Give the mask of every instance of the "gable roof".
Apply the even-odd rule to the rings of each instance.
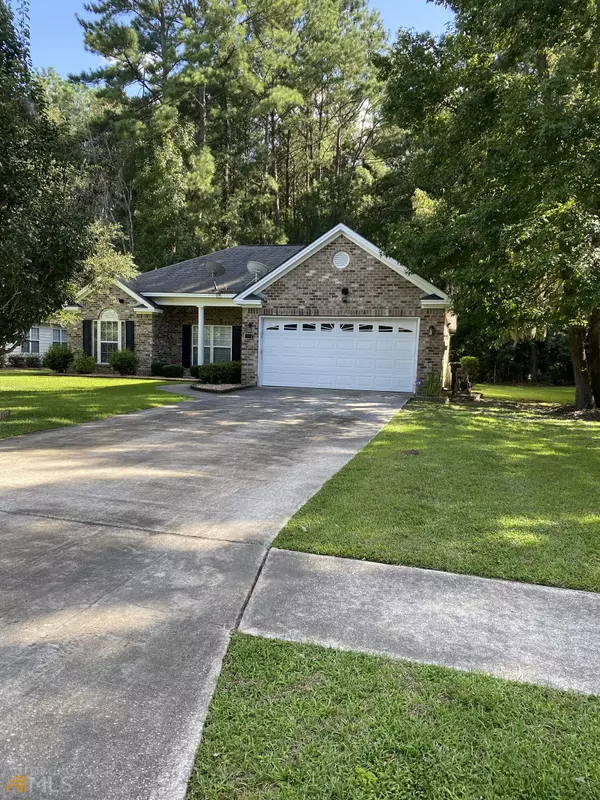
[[[248,295],[262,291],[281,277],[341,235],[345,236],[349,240],[405,278],[405,279],[419,288],[427,295],[434,295],[437,300],[428,300],[432,303],[447,304],[449,300],[448,295],[429,282],[417,275],[408,271],[406,267],[391,258],[384,256],[380,249],[345,225],[340,223],[313,242],[300,250],[261,279],[247,287],[236,296],[236,302],[245,300]]]
[[[240,245],[158,269],[142,273],[127,284],[132,291],[145,296],[168,294],[228,294],[235,295],[247,288],[252,289],[256,284],[247,270],[247,263],[251,260],[262,262],[271,271],[275,269],[303,250],[305,245]],[[212,279],[204,270],[204,264],[210,260],[219,261],[225,269],[225,273],[217,279],[217,293]]]

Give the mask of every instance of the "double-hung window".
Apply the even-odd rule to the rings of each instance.
[[[53,336],[53,344],[68,344],[68,334],[67,330],[63,328],[59,328],[55,327],[52,332]]]
[[[204,363],[223,362],[232,360],[232,326],[220,325],[204,325]],[[198,325],[192,326],[192,364],[198,365]]]
[[[29,331],[27,337],[23,342],[21,346],[21,352],[26,353],[39,354],[40,350],[39,348],[40,342],[40,330],[39,326],[34,326]]]
[[[107,364],[111,353],[120,349],[120,325],[118,315],[113,309],[107,309],[100,314],[99,323],[99,333],[98,337],[99,347],[99,363],[103,364]]]

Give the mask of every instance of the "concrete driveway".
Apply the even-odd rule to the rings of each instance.
[[[0,446],[0,787],[15,775],[25,775],[52,788],[55,797],[81,800],[182,798],[210,696],[232,631],[237,624],[269,545],[285,520],[372,437],[407,399],[399,394],[257,389],[224,396],[201,395],[198,400],[87,424],[6,440]],[[45,796],[31,785],[27,796]]]

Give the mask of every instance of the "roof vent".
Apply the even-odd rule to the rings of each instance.
[[[333,264],[337,269],[343,269],[349,265],[350,261],[350,257],[347,252],[339,251],[334,255],[333,260]]]

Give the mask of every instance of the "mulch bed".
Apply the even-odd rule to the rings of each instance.
[[[221,394],[231,392],[250,387],[242,384],[201,384],[198,383],[190,385],[190,388],[199,391]]]
[[[587,421],[600,422],[600,409],[578,409],[573,405],[563,405],[544,409],[540,411],[547,416],[556,418],[569,419],[579,419]]]

